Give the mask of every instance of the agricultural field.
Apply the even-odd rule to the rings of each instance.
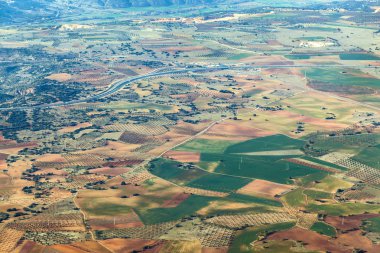
[[[138,252],[151,253],[338,252],[380,252],[380,25],[378,1],[352,0],[332,1],[289,1],[285,0],[257,1],[227,0],[157,1],[114,0],[110,1],[0,0],[0,252],[32,253],[115,253]]]

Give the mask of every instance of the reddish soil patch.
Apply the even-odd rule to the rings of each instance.
[[[60,82],[65,82],[70,80],[72,76],[70,74],[64,73],[56,73],[58,74],[53,74],[46,77],[46,79],[52,80]]]
[[[217,248],[204,247],[203,249],[202,247],[202,253],[226,253],[228,252],[228,248],[225,247]]]
[[[0,169],[6,169],[7,165],[6,160],[8,156],[8,154],[6,154],[0,153]]]
[[[343,217],[333,216],[328,216],[325,218],[325,222],[329,224],[342,231],[345,231],[359,228],[362,223],[362,220],[380,216],[380,214],[361,214],[359,215],[355,215]]]
[[[279,184],[264,180],[257,179],[242,188],[237,191],[239,193],[249,195],[264,195],[268,196],[273,197],[287,191],[291,190],[293,187],[289,185],[287,185]]]
[[[81,123],[74,126],[69,126],[62,129],[58,130],[58,132],[63,133],[73,132],[74,131],[81,128],[85,128],[90,126],[93,124],[86,122],[85,123]]]
[[[105,220],[95,219],[90,219],[89,222],[89,224],[93,230],[104,230],[117,229],[130,228],[141,227],[145,225],[140,221],[131,222],[125,223],[119,223],[114,224],[112,220],[110,220],[107,222],[103,221]]]
[[[0,153],[0,160],[6,160],[9,155],[7,154]]]
[[[203,121],[198,124],[192,124],[184,122],[180,122],[175,126],[171,128],[171,132],[182,135],[194,135],[200,132],[205,129],[208,124],[210,124],[210,121]]]
[[[290,159],[285,159],[288,161],[292,163],[298,164],[301,165],[312,168],[319,170],[325,171],[333,173],[339,172],[339,170],[326,167],[310,163],[305,161],[301,161],[293,158],[288,158]]]
[[[105,248],[97,242],[95,241],[84,241],[86,242],[81,242],[75,243],[68,245],[58,245],[50,246],[44,251],[42,252],[50,252],[79,253],[89,253],[87,252],[96,253],[110,253],[110,251]]]
[[[289,119],[293,119],[295,121],[305,122],[306,123],[317,126],[323,129],[337,130],[341,130],[346,128],[350,126],[340,123],[333,122],[330,120],[319,119],[306,116],[283,110],[284,111],[279,111],[271,112],[275,118],[277,114],[280,117],[285,117]]]
[[[332,240],[327,236],[322,235],[313,231],[303,229],[296,227],[289,230],[277,232],[267,237],[268,240],[282,240],[286,239],[290,240],[299,241],[306,243],[305,248],[311,250],[323,251],[323,252],[327,251],[337,253],[352,253],[353,248],[338,244],[336,241]]]
[[[374,245],[371,240],[361,234],[364,232],[360,230],[355,230],[357,231],[353,231],[339,235],[337,239],[336,238],[336,242],[344,247],[355,247],[353,248],[365,250],[365,252],[372,253],[376,253],[380,252],[380,245]]]
[[[108,216],[92,218],[89,219],[89,224],[93,230],[103,230],[127,228],[138,227],[144,226],[139,217],[133,210],[131,213],[121,216],[110,217]]]
[[[179,193],[175,195],[169,200],[165,201],[162,207],[169,208],[175,207],[177,206],[185,200],[190,196],[190,194],[184,193]]]
[[[63,170],[59,170],[54,168],[44,168],[42,169],[37,171],[32,174],[37,175],[47,175],[49,173],[53,173],[55,175],[61,176],[65,176],[69,174],[69,173]]]
[[[62,163],[66,162],[66,159],[64,158],[59,154],[44,154],[46,155],[39,156],[36,161],[36,163],[39,162],[49,162]]]
[[[274,132],[266,131],[249,126],[249,122],[224,122],[215,125],[207,131],[206,135],[202,135],[202,138],[209,139],[220,139],[220,137],[224,137],[224,139],[232,140],[236,140],[237,137],[240,140],[245,140],[260,137],[271,135]]]
[[[226,122],[218,124],[217,124],[211,128],[209,132],[207,133],[222,133],[226,135],[239,135],[239,136],[243,135],[249,137],[256,137],[256,131],[254,128],[245,126],[238,124],[237,124]]]
[[[172,151],[168,151],[165,155],[165,157],[169,158],[182,162],[193,162],[195,163],[200,161],[200,153],[198,152],[177,151],[170,150]]]
[[[294,68],[264,68],[266,69],[262,69],[262,73],[267,75],[274,74],[278,75],[278,74],[295,75],[302,77],[305,75],[298,70]]]
[[[145,253],[158,253],[162,246],[162,244],[160,241],[154,240],[131,239],[120,239],[116,238],[118,239],[111,239],[102,241],[102,244],[112,250],[116,253],[124,253],[136,251],[142,251]],[[153,247],[152,248],[144,250],[145,246],[151,247]]]
[[[28,253],[32,252],[32,250],[37,244],[35,242],[31,241],[26,241],[19,252],[20,253]]]
[[[268,40],[267,43],[269,45],[282,45],[279,41],[275,40]]]
[[[5,160],[0,160],[0,169],[2,170],[7,168],[7,164]]]
[[[371,240],[364,236],[362,230],[356,230],[341,234],[335,239],[317,233],[313,231],[303,229],[296,227],[286,231],[277,232],[267,237],[268,240],[285,240],[285,239],[304,242],[305,244],[305,248],[311,250],[325,251],[337,253],[345,253],[352,252],[356,249],[360,249],[370,253],[375,253],[380,252],[380,245],[374,245]]]
[[[4,141],[0,141],[0,149],[7,149],[20,148],[33,147],[37,146],[37,143],[35,142],[22,143],[18,143],[12,140],[2,140]]]
[[[117,167],[116,168],[106,167],[101,167],[103,168],[99,168],[91,170],[91,173],[105,175],[113,176],[117,176],[124,173],[128,172],[131,169],[127,168]]]

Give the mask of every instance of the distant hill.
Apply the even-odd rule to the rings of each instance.
[[[215,0],[107,0],[103,0],[100,2],[103,2],[104,6],[119,7],[140,7],[157,6],[161,6],[180,5],[192,5],[210,3],[214,1]]]
[[[97,8],[101,9],[110,8],[119,8],[142,7],[153,7],[177,5],[181,6],[188,5],[200,5],[213,3],[221,0],[0,0],[0,23],[11,23],[35,20],[39,18],[49,19],[54,18],[57,14],[68,11],[73,12],[79,11],[84,8]]]

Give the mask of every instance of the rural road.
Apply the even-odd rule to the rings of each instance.
[[[153,77],[169,76],[175,74],[187,73],[192,72],[200,72],[205,71],[209,72],[221,70],[231,70],[235,69],[238,70],[249,69],[256,68],[254,69],[269,68],[305,68],[309,67],[328,68],[332,68],[336,67],[341,68],[354,67],[350,65],[234,65],[232,66],[200,67],[177,69],[166,71],[166,69],[160,72],[160,69],[157,69],[149,73],[118,81],[109,85],[107,89],[99,93],[93,95],[89,97],[65,102],[52,103],[26,106],[8,107],[0,107],[0,111],[15,110],[41,109],[74,105],[89,102],[94,101],[98,99],[104,98],[116,93],[128,85],[137,81],[147,79]],[[376,68],[376,66],[370,66],[366,65],[362,68]]]

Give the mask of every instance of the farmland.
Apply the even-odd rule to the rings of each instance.
[[[130,0],[94,1],[0,0],[0,252],[106,253],[143,252],[152,253],[171,252],[194,253],[283,252],[379,252],[380,178],[380,59],[379,4],[374,1],[286,1],[200,0],[184,1],[164,0],[135,1]]]

